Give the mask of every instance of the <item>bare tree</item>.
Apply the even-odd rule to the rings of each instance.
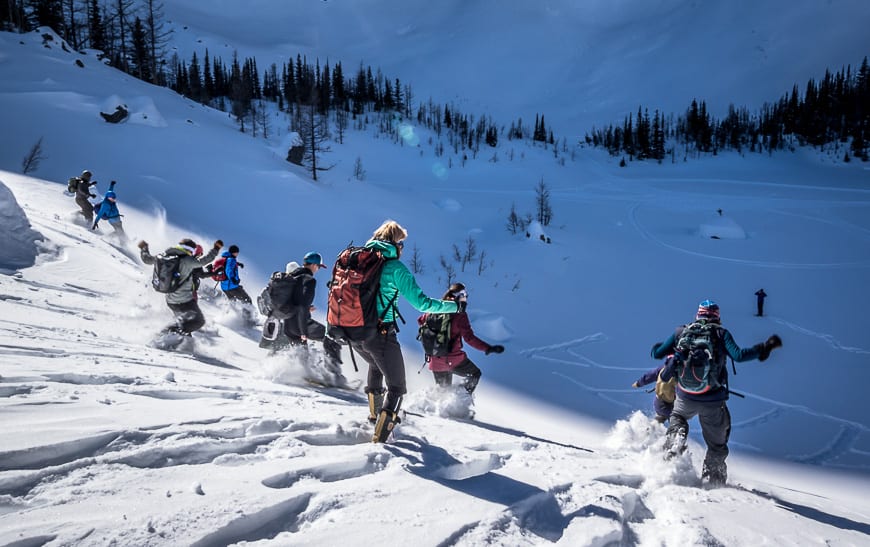
[[[487,269],[486,258],[486,254],[485,250],[481,250],[479,255],[478,266],[478,273],[479,277]]]
[[[366,172],[363,166],[362,162],[361,157],[357,157],[354,166],[354,171],[353,175],[355,179],[361,181],[365,180],[366,176]]]
[[[521,220],[519,216],[516,211],[515,203],[512,203],[510,212],[508,216],[507,221],[506,227],[510,234],[515,235],[521,230],[520,226]]]
[[[343,139],[349,123],[349,113],[340,108],[336,110],[335,115],[336,127],[338,135],[338,140],[339,144],[343,144]]]
[[[159,85],[165,85],[166,80],[166,76],[163,70],[166,49],[172,34],[172,29],[166,30],[164,23],[164,6],[162,0],[145,0],[145,11],[144,24],[147,36],[148,46],[150,50],[150,60],[152,64],[151,73],[155,83]]]
[[[303,105],[300,109],[304,111],[301,117],[298,131],[303,142],[304,150],[303,163],[310,167],[313,180],[317,181],[317,172],[331,169],[334,165],[326,166],[318,164],[319,157],[322,153],[331,151],[330,147],[325,144],[329,139],[330,135],[326,116],[318,115],[316,105]]]
[[[466,265],[477,259],[478,253],[477,249],[476,242],[473,237],[469,236],[465,242],[466,244],[465,249],[462,255],[462,262],[461,271],[464,272]]]
[[[535,189],[536,195],[536,219],[544,226],[549,225],[552,219],[552,211],[550,203],[550,190],[542,178]]]
[[[450,264],[444,256],[445,255],[440,255],[440,264],[445,273],[447,277],[446,286],[450,286],[455,278],[455,269],[452,264]]]
[[[410,264],[412,273],[416,274],[420,274],[424,273],[424,267],[420,251],[415,243],[412,250],[412,254],[410,260]]]
[[[22,159],[22,170],[23,174],[27,174],[38,169],[40,163],[43,159],[47,159],[47,157],[43,155],[42,144],[43,139],[41,136],[36,143],[31,148],[27,155]]]

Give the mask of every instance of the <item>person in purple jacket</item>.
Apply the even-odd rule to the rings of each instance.
[[[471,326],[466,312],[467,298],[467,292],[465,286],[461,283],[453,283],[443,296],[441,300],[451,300],[457,303],[459,311],[451,315],[449,340],[448,344],[449,350],[447,356],[427,356],[429,368],[433,373],[435,381],[438,386],[445,387],[452,385],[452,376],[457,375],[465,378],[464,387],[469,394],[475,390],[482,374],[480,369],[469,359],[463,348],[463,340],[472,347],[484,352],[487,356],[492,353],[502,353],[505,348],[501,345],[490,345],[476,336]],[[418,319],[418,324],[423,325],[428,318],[429,313],[421,315]]]
[[[763,342],[745,349],[738,346],[730,332],[721,326],[719,306],[711,300],[705,300],[700,303],[695,320],[691,323],[677,327],[673,333],[663,341],[654,345],[651,351],[652,358],[660,359],[670,354],[674,355],[673,362],[662,371],[661,379],[665,381],[677,376],[675,405],[671,415],[665,444],[666,458],[669,459],[685,451],[690,418],[698,416],[707,448],[702,471],[702,478],[715,486],[724,485],[727,478],[727,467],[725,461],[729,453],[728,445],[731,429],[731,419],[727,404],[729,396],[728,375],[726,360],[729,356],[733,361],[740,362],[754,360],[765,361],[773,349],[782,346],[781,338],[774,334]],[[710,347],[703,352],[710,356],[711,373],[703,378],[706,384],[703,389],[696,389],[692,381],[699,379],[695,368],[689,368],[698,347],[686,343],[690,333],[700,328],[710,329]]]
[[[667,367],[672,366],[673,355],[668,355],[663,364],[648,371],[632,384],[632,387],[639,388],[655,382],[653,406],[655,413],[655,418],[660,424],[668,421],[673,410],[676,396],[675,391],[675,385],[676,381],[673,377],[667,381],[661,380],[661,373]]]

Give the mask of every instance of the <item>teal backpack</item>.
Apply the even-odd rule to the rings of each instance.
[[[724,376],[724,369],[726,365],[726,356],[722,353],[723,347],[721,326],[717,323],[700,320],[683,327],[681,332],[677,335],[676,350],[683,358],[676,360],[676,371],[677,381],[681,389],[688,394],[699,395],[723,387],[719,380]]]

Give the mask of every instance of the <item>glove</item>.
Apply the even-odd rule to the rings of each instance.
[[[240,262],[237,262],[237,266],[240,268],[244,268],[244,264]]]
[[[634,388],[638,388],[641,386],[639,386],[637,381],[636,381],[630,386]]]
[[[223,247],[223,243],[222,240],[219,239],[214,242],[214,248],[219,249]]]
[[[457,301],[458,312],[464,312],[466,311],[467,303],[466,301]]]
[[[759,351],[759,361],[765,361],[769,356],[771,351],[774,349],[782,346],[781,338],[777,335],[771,335],[764,343],[758,344],[754,347]]]
[[[98,222],[94,222],[94,224],[93,224],[91,229],[93,230],[97,230],[96,229],[98,225]]]
[[[92,198],[96,198],[97,197],[96,194],[91,193],[88,195]]]
[[[144,241],[140,241],[137,245],[141,250],[147,250],[148,248],[148,243],[143,240]]]
[[[653,345],[650,353],[652,357],[658,350],[659,350],[662,345],[662,342],[658,342]]]
[[[236,278],[231,280],[233,284],[240,285],[240,279]]]
[[[492,345],[494,346],[490,346],[485,352],[485,355],[490,355],[488,354],[495,353],[500,354],[504,352],[504,347],[501,345]]]

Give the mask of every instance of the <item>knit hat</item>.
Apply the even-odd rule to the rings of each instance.
[[[179,243],[179,247],[183,250],[187,251],[188,253],[192,255],[195,253],[197,245],[194,241],[188,238],[184,238]]]
[[[303,263],[307,265],[311,264],[315,264],[322,268],[328,267],[323,263],[322,258],[320,254],[316,252],[310,252],[305,255],[303,259]]]
[[[228,251],[231,254],[240,252],[239,251],[239,247],[235,245],[230,245]]]
[[[107,193],[103,196],[107,199],[112,198],[112,199],[116,199],[116,195],[115,192],[110,190],[111,191],[105,192]]]
[[[719,306],[713,301],[708,299],[701,302],[696,315],[696,319],[720,320],[720,313]]]
[[[294,261],[292,261],[287,263],[285,269],[285,273],[289,274],[293,272],[299,268],[300,267],[298,263]]]

